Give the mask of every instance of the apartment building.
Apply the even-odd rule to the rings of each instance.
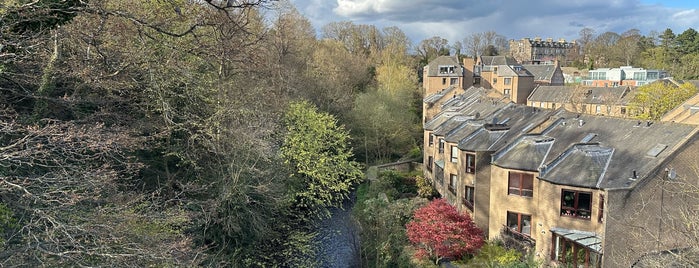
[[[462,94],[451,97],[440,105],[441,111],[424,124],[425,176],[430,179],[443,197],[461,210],[470,213],[478,226],[484,229],[488,238],[513,241],[532,252],[547,264],[559,266],[588,267],[629,267],[648,253],[685,248],[695,244],[682,232],[683,208],[697,208],[697,193],[680,193],[681,185],[699,185],[696,160],[699,155],[699,135],[696,126],[663,122],[644,122],[619,118],[595,116],[565,111],[561,108],[549,109],[506,103],[490,97],[487,88],[470,88]]]
[[[551,38],[543,40],[539,37],[534,38],[523,38],[519,40],[510,40],[509,45],[510,49],[509,56],[524,64],[531,64],[552,63],[557,60],[567,64],[579,57],[580,46],[574,41],[568,42],[564,39],[559,39],[555,41]]]

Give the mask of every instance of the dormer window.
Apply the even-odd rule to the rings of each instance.
[[[451,74],[455,73],[455,66],[439,66],[439,73],[442,74]]]

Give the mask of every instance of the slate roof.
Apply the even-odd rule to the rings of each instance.
[[[453,85],[448,87],[441,90],[442,91],[437,92],[425,97],[422,102],[428,103],[426,104],[432,105],[436,103],[440,100],[445,96],[451,93],[457,88]]]
[[[513,69],[510,65],[498,65],[497,74],[498,76],[503,77],[527,76],[534,76],[530,73],[526,69],[522,68],[518,70]]]
[[[530,72],[534,77],[535,82],[536,81],[551,81],[556,70],[557,66],[558,65],[544,64],[536,64],[534,65],[523,65],[521,66]]]
[[[505,65],[515,65],[519,64],[514,58],[503,56],[480,56],[480,61],[484,66]]]
[[[574,86],[537,86],[528,97],[528,101],[537,101],[562,103],[566,103],[570,102],[572,98],[579,98],[575,101],[582,103],[591,104],[626,104],[630,101],[633,94],[629,94],[633,91],[628,87],[588,87],[576,89]]]
[[[540,179],[558,184],[607,189],[634,187],[641,179],[652,175],[660,166],[662,162],[684,144],[687,139],[695,135],[699,129],[694,126],[659,122],[649,124],[635,120],[574,114],[570,112],[561,112],[546,122],[549,127],[540,134],[523,136],[508,146],[493,155],[493,163],[500,167],[533,171],[540,170]],[[636,175],[634,180],[634,170]]]
[[[520,135],[528,132],[542,123],[557,112],[556,110],[549,110],[526,106],[511,104],[483,119],[489,124],[485,124],[459,141],[459,148],[463,150],[472,151],[495,151],[501,148],[515,139]]]
[[[463,70],[457,56],[439,56],[433,60],[428,63],[427,68],[427,76],[441,76],[450,77],[448,76],[458,77],[463,75]],[[439,74],[439,66],[455,66],[457,67],[454,73],[446,74]]]

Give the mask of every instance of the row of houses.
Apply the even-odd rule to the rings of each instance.
[[[675,81],[662,71],[628,67],[592,70],[595,79],[582,80],[582,84],[574,85],[564,85],[566,79],[559,64],[520,64],[512,58],[501,56],[482,56],[475,59],[467,58],[460,61],[456,56],[440,56],[424,67],[423,86],[426,96],[444,93],[451,88],[459,88],[480,87],[492,90],[492,97],[541,108],[553,109],[564,107],[568,110],[586,114],[612,116],[627,118],[636,116],[631,105],[638,86],[658,81],[679,86],[682,81]],[[684,118],[666,119],[670,121],[699,123],[699,115],[694,116],[696,107],[690,104],[683,109],[695,111]],[[430,119],[433,114],[426,113],[424,120]],[[695,87],[699,85],[695,80]]]
[[[629,267],[650,252],[680,249],[695,245],[697,237],[688,237],[687,208],[695,213],[698,205],[697,192],[683,192],[684,185],[699,185],[699,130],[696,126],[669,122],[647,122],[620,118],[596,116],[567,111],[563,107],[548,109],[517,104],[493,97],[492,89],[473,87],[466,90],[453,88],[448,92],[435,93],[425,98],[424,109],[427,113],[439,110],[424,125],[424,155],[425,177],[430,179],[443,197],[462,211],[467,211],[489,239],[501,239],[533,252],[537,257],[553,265],[580,267]]]
[[[424,143],[424,173],[442,196],[461,211],[468,212],[489,239],[500,239],[511,245],[532,253],[548,265],[570,267],[643,267],[644,261],[660,252],[676,252],[699,244],[699,230],[694,229],[699,221],[699,190],[687,191],[699,184],[699,94],[670,112],[659,122],[635,120],[628,108],[634,93],[634,86],[602,87],[565,87],[559,65],[521,65],[509,57],[486,56],[460,61],[455,57],[443,56],[426,65],[423,83],[426,94],[423,101]],[[679,83],[670,79],[666,83]]]

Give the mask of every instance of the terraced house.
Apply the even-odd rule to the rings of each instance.
[[[459,209],[470,214],[489,239],[501,239],[532,253],[547,264],[563,267],[629,267],[658,252],[680,252],[697,245],[699,234],[696,229],[696,209],[699,205],[699,192],[686,190],[699,185],[699,130],[696,126],[666,122],[650,122],[569,112],[562,108],[546,109],[516,104],[493,97],[492,90],[479,87],[471,87],[455,94],[434,94],[426,98],[425,112],[434,114],[424,123],[424,142],[425,176],[430,179],[443,197]]]

